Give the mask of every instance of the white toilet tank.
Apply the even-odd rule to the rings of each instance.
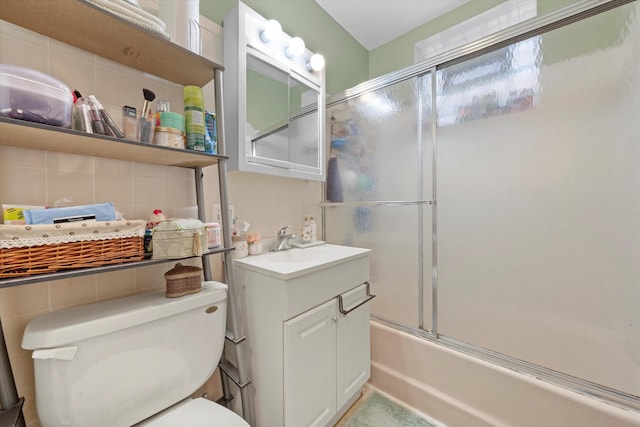
[[[189,396],[201,386],[213,374],[221,355],[225,334],[227,286],[217,282],[204,282],[202,292],[172,299],[166,298],[164,291],[55,311],[34,319],[28,325],[23,335],[22,348],[33,351],[36,391],[36,405],[42,426],[78,426],[105,427],[130,426]]]

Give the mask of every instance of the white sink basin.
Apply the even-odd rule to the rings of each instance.
[[[234,259],[235,266],[263,273],[278,278],[286,280],[352,259],[365,256],[371,250],[367,249],[328,244],[306,248],[295,248],[283,251],[275,252],[266,252],[262,254],[238,259]]]

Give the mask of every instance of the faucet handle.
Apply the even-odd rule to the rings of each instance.
[[[286,226],[284,226],[278,231],[277,235],[279,238],[283,238],[286,236],[288,228],[292,227],[289,225]]]

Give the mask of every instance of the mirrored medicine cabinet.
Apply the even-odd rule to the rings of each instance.
[[[230,169],[312,180],[324,180],[324,129],[325,107],[324,70],[314,71],[307,65],[312,53],[306,49],[302,55],[291,57],[287,51],[292,38],[283,33],[278,38],[266,41],[261,36],[267,20],[241,3],[224,18],[225,70],[224,76],[225,110],[225,131]]]

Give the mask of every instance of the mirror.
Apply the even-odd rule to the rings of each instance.
[[[319,121],[318,112],[318,102],[320,95],[319,91],[290,76],[290,101],[289,130],[291,161],[297,164],[318,168],[320,159],[318,151],[322,145],[322,141],[317,141],[320,135],[318,125]]]
[[[224,57],[225,72],[223,81],[225,101],[224,126],[229,169],[313,180],[325,180],[325,110],[325,76],[323,67],[313,69],[311,65],[313,53],[307,49],[295,56],[287,49],[294,38],[283,33],[273,38],[263,37],[267,20],[239,1],[237,6],[225,18]]]
[[[247,56],[246,85],[247,101],[246,106],[247,128],[247,138],[250,142],[250,154],[254,161],[266,162],[271,165],[290,168],[293,164],[298,167],[319,168],[319,150],[318,115],[317,108],[320,92],[318,88],[285,70],[248,48]]]
[[[251,144],[250,154],[255,156],[285,161],[289,161],[288,149],[289,145],[289,78],[288,73],[273,66],[247,53],[247,72],[246,76],[247,98],[246,108],[247,126],[247,137]]]

